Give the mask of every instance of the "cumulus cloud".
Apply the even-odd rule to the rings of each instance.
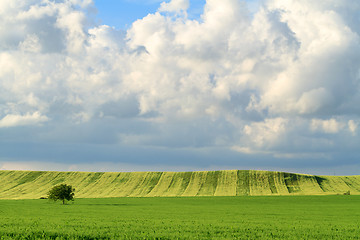
[[[358,127],[358,123],[353,120],[349,120],[348,123],[348,127],[350,131],[353,135],[355,135]]]
[[[333,119],[325,120],[313,119],[311,124],[312,130],[317,131],[315,130],[320,130],[326,133],[338,133],[344,126],[344,124],[339,123],[337,120],[332,118]]]
[[[94,6],[92,1],[71,0],[53,1],[32,0],[28,1],[0,1],[0,105],[1,127],[38,124],[87,125],[90,132],[96,126],[110,120],[119,124],[128,124],[131,130],[115,129],[110,138],[118,138],[118,144],[175,148],[205,148],[220,147],[248,154],[268,154],[283,159],[287,156],[328,156],[329,151],[351,151],[357,154],[357,144],[359,140],[357,133],[360,108],[357,103],[360,99],[360,21],[357,16],[360,9],[360,4],[351,0],[301,1],[268,0],[258,4],[254,13],[245,2],[237,0],[207,0],[200,18],[195,20],[187,17],[190,0],[173,0],[159,4],[158,11],[134,22],[128,30],[120,30],[104,25],[97,25],[89,12]],[[140,132],[128,122],[139,124]]]
[[[19,115],[9,114],[4,117],[0,120],[0,128],[9,127],[23,126],[30,125],[36,125],[45,122],[49,120],[46,116],[42,116],[39,112],[35,112],[32,114],[28,113],[25,115]]]
[[[164,12],[176,12],[180,13],[182,11],[186,11],[189,7],[189,0],[171,0],[170,2],[166,3],[167,2],[162,2],[160,6],[159,11]]]

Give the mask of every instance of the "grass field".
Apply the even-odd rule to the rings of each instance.
[[[280,195],[315,195],[342,194],[348,191],[352,194],[360,194],[360,176],[319,176],[278,172],[247,170],[229,170],[227,171],[172,172],[94,172],[72,172],[30,171],[0,171],[0,199],[35,199],[46,196],[47,192],[56,184],[65,183],[72,185],[76,190],[76,197],[85,198],[122,197],[191,196],[233,196]]]
[[[0,200],[0,239],[360,239],[360,196],[335,196],[272,196],[212,197],[132,198],[76,199],[73,204],[63,205],[45,200]]]

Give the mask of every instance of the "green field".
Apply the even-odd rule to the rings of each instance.
[[[360,196],[334,196],[253,196],[231,197],[198,197],[126,198],[90,199],[76,199],[73,204],[64,205],[43,200],[0,200],[0,239],[343,239],[360,239]]]
[[[352,195],[360,194],[360,176],[319,176],[278,172],[247,170],[228,170],[226,171],[173,172],[91,172],[67,172],[35,171],[0,171],[0,199],[35,199],[46,196],[47,192],[56,184],[64,183],[72,185],[76,190],[76,197],[83,198],[130,197],[205,196],[245,196],[268,195],[316,195],[343,194],[349,190]]]

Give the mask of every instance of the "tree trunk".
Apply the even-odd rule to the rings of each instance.
[[[65,203],[65,199],[63,199],[63,206]]]

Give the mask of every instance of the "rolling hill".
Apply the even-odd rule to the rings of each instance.
[[[268,195],[308,195],[343,194],[349,190],[352,194],[360,194],[360,176],[320,176],[279,172],[248,170],[225,170],[219,171],[175,172],[64,172],[42,171],[0,171],[0,199],[34,199],[46,196],[48,191],[55,185],[62,183],[71,184],[76,190],[76,198],[127,197],[189,196],[217,196]]]

